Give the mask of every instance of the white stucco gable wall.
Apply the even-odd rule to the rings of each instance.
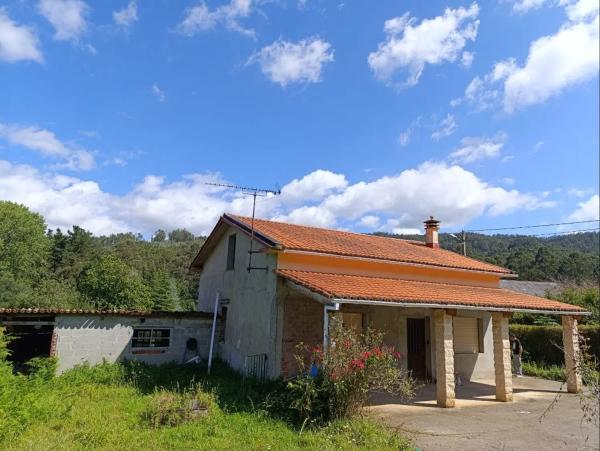
[[[247,271],[250,241],[249,237],[236,228],[229,226],[204,263],[199,278],[198,301],[198,310],[205,312],[213,312],[216,294],[220,292],[221,306],[228,307],[224,333],[224,340],[217,345],[218,355],[236,369],[243,370],[246,358],[253,355],[267,354],[269,374],[274,374],[276,358],[277,310],[277,276],[274,271],[277,266],[277,255],[262,253],[253,254],[253,267],[267,267],[267,269]],[[227,270],[228,239],[231,234],[236,234],[236,248],[234,269]],[[254,250],[263,249],[263,245],[255,241]]]

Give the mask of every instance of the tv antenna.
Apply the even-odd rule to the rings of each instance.
[[[253,202],[251,222],[251,234],[250,247],[248,252],[249,256],[247,270],[249,272],[253,270],[263,270],[267,271],[268,267],[252,267],[252,260],[253,254],[262,252],[253,250],[253,245],[255,233],[254,228],[256,204],[257,197],[265,197],[269,195],[280,195],[282,190],[274,190],[228,184],[207,182],[204,184],[219,187],[233,189],[240,191],[245,195],[251,195],[253,198]]]

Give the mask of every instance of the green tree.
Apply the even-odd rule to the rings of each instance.
[[[173,280],[163,271],[157,271],[152,274],[149,285],[150,285],[151,297],[153,305],[153,310],[162,311],[172,311],[177,309],[179,302],[178,290]]]
[[[158,229],[153,235],[152,237],[152,241],[155,242],[164,242],[166,239],[167,235],[165,231],[161,229]]]
[[[84,268],[88,267],[101,253],[101,249],[98,242],[89,231],[77,226],[73,226],[72,230],[69,230],[65,236],[58,228],[56,232],[49,231],[49,236],[52,240],[53,244],[50,256],[50,267],[56,276],[64,280],[74,282]]]
[[[50,243],[45,233],[46,225],[42,216],[32,212],[22,205],[6,201],[0,201],[0,272],[7,272],[16,280],[24,280],[35,283],[47,272],[47,264],[50,248]]]
[[[168,233],[168,235],[169,241],[174,242],[179,242],[192,241],[196,238],[195,237],[192,233],[185,229],[175,229]]]
[[[152,303],[149,290],[138,273],[113,254],[106,254],[101,257],[80,275],[78,282],[78,288],[85,300],[95,307],[101,309],[135,309],[146,310],[151,308]]]

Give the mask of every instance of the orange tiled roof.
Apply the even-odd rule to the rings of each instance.
[[[45,308],[31,307],[15,307],[13,308],[0,308],[0,315],[72,315],[95,316],[123,316],[152,317],[203,318],[212,318],[213,314],[204,312],[194,311],[155,311],[133,310],[118,309],[114,310],[86,309]]]
[[[255,232],[278,244],[284,249],[357,257],[400,262],[413,263],[486,272],[509,275],[514,273],[508,269],[463,256],[447,250],[430,248],[421,242],[404,240],[393,238],[347,232],[335,230],[304,226],[279,222],[255,219],[254,224]],[[251,218],[226,214],[223,218],[242,225],[249,229],[251,224]]]
[[[281,269],[276,271],[280,276],[323,296],[330,299],[340,299],[390,302],[391,303],[444,304],[450,307],[467,306],[488,308],[541,310],[585,313],[586,311],[579,307],[539,297],[497,288],[491,288],[395,279],[376,277],[334,274]]]

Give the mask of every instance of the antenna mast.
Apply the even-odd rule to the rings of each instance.
[[[253,245],[255,233],[254,228],[256,201],[257,196],[264,197],[270,195],[280,195],[282,190],[274,190],[243,186],[228,184],[207,182],[204,184],[208,185],[238,190],[242,192],[242,194],[253,196],[253,202],[251,224],[251,234],[250,247],[248,252],[249,256],[247,270],[249,272],[253,270],[268,270],[268,267],[252,267],[252,258],[254,253],[258,253],[261,251],[253,251]]]

